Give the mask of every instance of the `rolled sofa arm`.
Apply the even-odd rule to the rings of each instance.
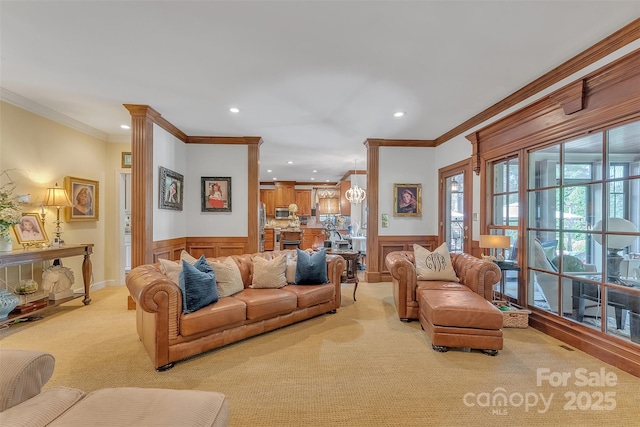
[[[393,287],[393,292],[395,303],[400,319],[404,321],[414,317],[411,313],[410,307],[417,307],[416,294],[416,287],[417,279],[415,267],[414,253],[411,251],[395,251],[389,253],[385,258],[385,263],[392,277]]]
[[[178,304],[181,311],[182,296],[181,292],[177,284],[176,284],[160,271],[156,264],[144,264],[133,269],[126,275],[126,285],[131,295],[142,310],[150,313],[154,313],[158,312],[162,300],[170,301],[170,304]]]
[[[484,298],[491,301],[493,297],[493,286],[501,280],[501,271],[496,263],[482,260],[466,253],[455,253],[451,255],[452,259],[452,263],[460,282]]]
[[[27,400],[37,395],[41,392],[41,388],[45,385],[52,375],[55,367],[55,359],[51,354],[35,351],[7,349],[0,349],[0,413]]]

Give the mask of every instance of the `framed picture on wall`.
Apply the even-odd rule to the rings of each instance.
[[[183,175],[161,166],[159,168],[159,208],[162,209],[176,210],[183,211],[183,192],[184,182]]]
[[[421,184],[394,184],[394,216],[410,216],[421,217]]]
[[[231,197],[231,177],[201,177],[201,212],[232,212]]]
[[[65,189],[72,203],[71,207],[66,210],[66,222],[83,221],[97,221],[99,218],[99,185],[98,181],[91,180],[80,178],[67,176],[64,180],[65,185]]]
[[[131,168],[132,166],[132,153],[130,152],[122,152],[121,165],[122,168]]]
[[[23,214],[19,223],[13,226],[16,237],[19,244],[29,244],[48,243],[48,239],[45,230],[42,226],[38,214],[34,213],[27,213]]]

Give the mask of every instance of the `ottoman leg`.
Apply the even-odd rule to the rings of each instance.
[[[434,351],[441,352],[447,352],[449,349],[449,347],[436,345],[432,344],[432,348]]]
[[[490,356],[494,356],[498,355],[498,350],[490,349],[486,349],[482,350],[483,353]]]

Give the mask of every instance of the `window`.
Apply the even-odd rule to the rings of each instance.
[[[640,121],[529,152],[528,207],[528,294],[530,305],[623,339],[640,342],[640,317],[637,313],[640,305],[640,220]]]
[[[519,217],[519,165],[518,156],[507,159],[491,163],[491,187],[492,211],[488,216],[491,220],[488,226],[489,234],[506,235],[510,237],[511,246],[504,249],[504,259],[517,262],[517,252]],[[518,300],[518,271],[504,271],[505,293],[502,297],[507,297]]]

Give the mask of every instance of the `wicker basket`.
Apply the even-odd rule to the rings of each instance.
[[[510,310],[508,311],[501,311],[503,318],[503,327],[508,328],[528,328],[528,316],[531,312],[529,310],[517,309],[515,307],[511,307],[506,301],[493,301],[493,304],[499,308],[502,306],[509,306]]]

